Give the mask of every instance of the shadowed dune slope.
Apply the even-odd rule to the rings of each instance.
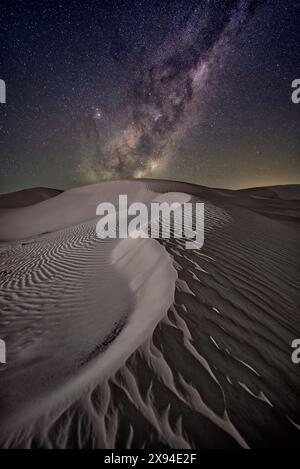
[[[1,445],[7,447],[70,448],[241,448],[298,447],[300,439],[300,367],[291,363],[292,341],[300,336],[300,242],[297,221],[299,214],[297,188],[271,188],[242,191],[223,191],[168,181],[144,180],[145,189],[152,193],[167,193],[172,192],[189,194],[193,201],[206,202],[206,230],[205,245],[202,250],[186,251],[183,239],[160,240],[161,253],[169,253],[177,273],[174,302],[161,317],[156,327],[149,328],[140,341],[136,340],[140,333],[134,335],[136,347],[130,353],[124,352],[123,360],[108,373],[102,373],[101,349],[97,351],[99,360],[77,395],[73,395],[65,384],[64,399],[59,399],[41,416],[29,419],[25,425],[17,426],[4,435],[0,426]],[[43,266],[38,267],[29,255],[20,265],[19,278],[13,277],[3,257],[0,266],[1,293],[9,285],[15,291],[7,305],[4,296],[1,301],[0,325],[16,337],[22,327],[32,331],[33,322],[44,334],[57,306],[50,301],[46,313],[38,303],[36,313],[31,309],[32,299],[28,286],[35,289],[42,282]],[[73,248],[58,255],[61,249],[59,242],[54,248],[49,268],[59,272],[60,289],[64,291],[68,275],[77,275],[78,265],[85,271],[86,262],[102,282],[105,271],[88,259],[84,248],[78,258]],[[77,303],[81,330],[88,330],[91,303],[94,293],[93,289],[84,298],[84,307]],[[157,298],[155,289],[149,291],[146,280],[142,294],[131,293],[133,301],[148,294],[152,302]],[[20,243],[15,241],[1,253],[14,259],[13,248],[25,253]],[[60,235],[69,239],[69,229],[75,244],[81,239],[80,231],[69,228]],[[21,311],[17,301],[29,295],[28,307]],[[11,308],[22,314],[14,324],[10,319]],[[48,250],[56,233],[43,238]],[[134,310],[134,303],[126,302],[128,319]],[[104,314],[102,297],[97,297],[97,308]],[[44,315],[48,318],[38,326],[36,318]],[[113,340],[105,351],[108,357],[114,346]],[[70,264],[64,270],[60,265],[61,259]],[[55,349],[63,351],[65,346],[62,340]],[[129,337],[135,330],[139,322],[137,316]],[[74,307],[67,309],[71,323]],[[24,373],[13,365],[11,373]],[[122,341],[117,352],[127,349]],[[5,407],[5,395],[1,394],[1,405]],[[111,280],[111,292],[117,293]],[[162,287],[170,292],[170,283]],[[54,296],[47,290],[49,301]],[[8,392],[12,381],[6,382]],[[122,330],[117,338],[122,339]]]
[[[9,194],[0,194],[0,209],[4,209],[24,207],[39,203],[43,201],[56,196],[60,194],[62,191],[54,189],[46,188],[36,188],[34,189],[28,189],[13,193]]]

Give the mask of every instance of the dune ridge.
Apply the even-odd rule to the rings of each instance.
[[[20,191],[8,194],[0,194],[0,209],[5,209],[20,208],[36,204],[48,199],[54,197],[58,196],[63,191],[49,188],[35,188],[33,189],[27,189]]]
[[[297,447],[299,440],[300,416],[299,396],[300,386],[300,369],[291,363],[291,342],[300,335],[299,305],[300,301],[300,247],[296,220],[265,216],[260,210],[266,210],[264,199],[275,198],[281,210],[289,209],[291,201],[298,201],[295,186],[291,197],[288,189],[269,189],[243,193],[216,190],[168,181],[143,181],[150,194],[182,193],[189,194],[194,202],[203,201],[207,204],[205,247],[200,251],[186,251],[183,240],[161,240],[159,249],[157,241],[145,240],[139,247],[134,243],[115,245],[115,260],[124,271],[130,264],[129,277],[136,271],[136,249],[143,260],[148,249],[163,258],[172,281],[173,291],[162,284],[166,270],[159,275],[152,269],[153,289],[149,287],[149,272],[145,270],[144,292],[139,287],[140,276],[134,277],[132,286],[136,284],[138,293],[131,298],[127,327],[128,338],[141,323],[138,319],[132,331],[134,304],[139,317],[155,299],[157,315],[155,321],[142,333],[136,330],[139,339],[106,374],[96,377],[95,370],[103,357],[97,358],[85,376],[86,389],[81,388],[76,397],[64,382],[62,389],[66,396],[41,417],[32,419],[27,425],[13,428],[9,436],[2,437],[2,447],[73,448],[241,448]],[[113,349],[122,339],[122,331],[106,348],[107,357]],[[160,303],[167,290],[169,295],[163,312]],[[9,272],[5,272],[4,281],[16,283]],[[59,235],[55,233],[44,237],[46,244]],[[137,310],[138,298],[146,300],[146,305]],[[14,240],[7,249],[22,249]],[[81,259],[80,265],[90,264],[91,260]],[[161,285],[160,295],[152,296]],[[109,190],[117,193],[116,185]],[[5,402],[5,396],[1,395],[0,402]],[[126,279],[123,288],[129,288]],[[32,324],[29,316],[27,327]],[[10,302],[15,305],[15,297]]]

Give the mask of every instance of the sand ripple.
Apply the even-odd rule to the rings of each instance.
[[[261,215],[263,207],[253,209],[242,199],[237,200],[230,193],[168,182],[146,182],[152,192],[183,192],[191,194],[195,201],[206,201],[206,243],[201,251],[187,251],[181,240],[146,241],[141,244],[116,245],[100,243],[94,236],[94,222],[84,223],[47,236],[2,248],[0,259],[0,325],[10,339],[13,367],[1,368],[0,410],[7,423],[14,422],[9,435],[1,428],[3,446],[57,448],[202,448],[295,447],[299,444],[300,412],[300,369],[291,363],[291,342],[300,335],[300,258],[298,233],[292,224]],[[19,426],[11,416],[20,418],[26,407],[34,418]],[[176,277],[170,262],[170,256],[177,273],[175,300],[173,294]],[[40,415],[38,402],[46,411]],[[13,391],[15,383],[22,383]]]

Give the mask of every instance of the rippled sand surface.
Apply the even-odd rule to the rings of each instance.
[[[295,188],[277,188],[232,192],[163,181],[145,181],[100,185],[59,195],[32,207],[3,210],[0,215],[5,224],[0,230],[0,331],[8,346],[8,364],[0,369],[0,443],[2,447],[76,448],[224,448],[296,447],[300,440],[300,368],[291,362],[291,342],[300,336],[300,252],[299,235],[300,191]],[[193,201],[206,202],[206,235],[204,249],[187,251],[182,240],[101,241],[96,238],[93,215],[100,196],[115,198],[117,193],[124,193],[125,187],[133,200],[150,200],[159,193],[189,194]],[[78,209],[65,217],[63,208],[74,206]],[[42,230],[47,212],[47,234]],[[15,228],[23,235],[16,240]],[[25,217],[25,225],[20,223],[20,215]],[[41,213],[38,222],[32,221]]]

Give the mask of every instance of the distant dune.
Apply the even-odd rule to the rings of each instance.
[[[59,195],[61,191],[53,189],[45,188],[36,188],[32,189],[29,189],[9,194],[0,194],[0,209],[5,208],[15,208],[24,207],[39,203],[52,197]]]
[[[214,189],[169,181],[142,180],[104,183],[63,192],[40,189],[0,197],[0,338],[7,342],[8,364],[0,367],[0,446],[15,448],[243,448],[298,447],[300,434],[300,368],[291,362],[292,341],[300,336],[300,242],[299,228],[300,206],[300,186],[283,186],[234,191]],[[182,240],[119,240],[100,241],[96,236],[96,207],[101,202],[116,202],[119,194],[128,194],[129,200],[149,203],[159,195],[165,200],[185,194],[194,202],[200,201],[206,204],[206,244],[202,250],[189,251]]]

